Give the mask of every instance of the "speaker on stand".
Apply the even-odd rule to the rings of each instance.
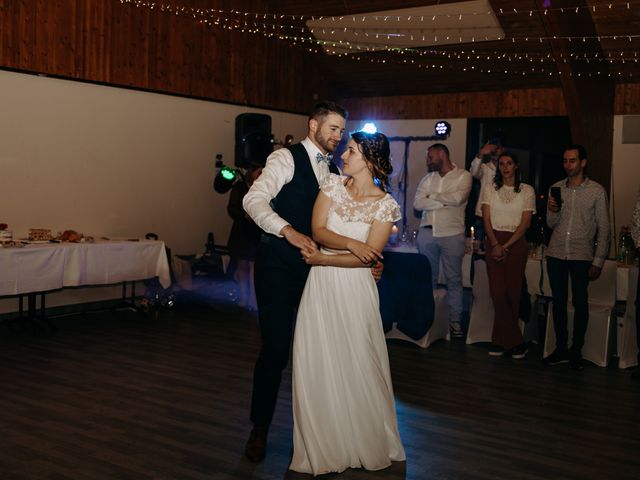
[[[268,155],[273,151],[273,145],[271,135],[271,118],[269,115],[254,113],[245,113],[236,116],[235,151],[235,166],[242,168],[249,168],[252,162],[258,162],[264,164]]]

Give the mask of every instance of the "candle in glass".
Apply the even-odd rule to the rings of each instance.
[[[391,233],[389,239],[389,243],[393,245],[394,243],[395,245],[397,241],[398,231],[398,227],[395,225],[393,225],[391,231]]]

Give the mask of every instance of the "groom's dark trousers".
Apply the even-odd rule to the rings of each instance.
[[[254,280],[259,312],[259,321],[262,340],[262,347],[255,366],[251,411],[251,421],[258,426],[269,427],[274,412],[282,373],[288,362],[296,312],[309,270],[308,266],[302,261],[300,252],[283,239],[265,235],[259,247]]]
[[[296,312],[310,268],[303,260],[300,251],[288,243],[286,239],[263,233],[257,254],[254,277],[262,344],[254,371],[251,411],[251,420],[256,426],[269,427],[274,412],[282,373],[288,362]],[[284,185],[272,202],[273,210],[299,232],[311,237],[311,216],[319,186],[305,148],[300,143],[288,147],[293,156],[295,168],[292,180]],[[339,173],[335,165],[330,165],[330,172]]]

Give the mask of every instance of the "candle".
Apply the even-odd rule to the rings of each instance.
[[[395,225],[392,226],[389,242],[391,244],[395,244],[397,240],[398,231],[398,227]]]
[[[474,227],[472,226],[470,230],[472,240],[473,239],[475,239],[474,231]]]

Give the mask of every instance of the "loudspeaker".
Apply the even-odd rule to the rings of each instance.
[[[271,117],[268,115],[253,113],[246,113],[236,116],[235,155],[235,164],[237,167],[248,168],[253,160],[264,164],[268,155],[273,151],[273,145],[271,141]]]

